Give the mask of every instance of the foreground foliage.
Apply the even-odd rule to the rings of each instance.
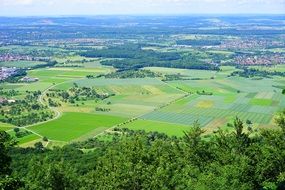
[[[203,131],[196,122],[191,130],[185,133],[183,138],[170,137],[156,132],[148,133],[141,131],[132,131],[125,129],[117,129],[112,141],[100,141],[96,139],[91,139],[85,142],[71,144],[62,148],[46,149],[39,144],[32,148],[10,148],[10,154],[13,160],[11,167],[13,171],[12,177],[21,178],[25,183],[25,189],[285,189],[285,111],[276,116],[276,124],[282,129],[261,131],[257,134],[244,133],[244,123],[237,117],[232,126],[236,129],[232,132],[217,131],[211,138],[203,138]],[[9,156],[4,152],[5,156],[0,158],[8,158],[8,161],[1,159],[5,163],[0,175],[6,174],[9,167]],[[6,136],[1,131],[1,142],[5,142]]]

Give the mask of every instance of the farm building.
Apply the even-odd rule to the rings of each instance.
[[[23,77],[23,78],[19,80],[22,82],[36,82],[40,79],[36,78],[32,78],[25,76],[27,77]]]
[[[7,103],[7,99],[6,99],[2,97],[0,97],[0,104],[2,104]]]

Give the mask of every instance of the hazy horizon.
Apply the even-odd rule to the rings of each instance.
[[[268,15],[285,14],[285,0],[143,0],[145,1],[137,0],[119,0],[121,1],[105,0],[47,0],[43,1],[39,0],[0,0],[0,16],[15,17],[22,16],[20,17],[33,16],[91,16],[126,15],[132,15],[136,16],[145,15],[236,15],[240,14],[245,15]]]

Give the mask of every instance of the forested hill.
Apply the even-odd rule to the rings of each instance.
[[[0,132],[0,189],[16,189],[20,186],[24,189],[184,189],[285,189],[285,111],[284,111],[276,116],[276,124],[279,128],[275,130],[264,130],[252,134],[248,128],[245,133],[245,124],[237,118],[232,125],[233,132],[218,131],[212,136],[207,138],[203,137],[203,130],[196,124],[187,132],[183,138],[171,138],[163,134],[155,133],[136,132],[128,130],[119,130],[112,141],[101,141],[94,139],[84,142],[71,144],[62,148],[46,149],[38,142],[34,148],[13,148],[13,140],[6,132]]]

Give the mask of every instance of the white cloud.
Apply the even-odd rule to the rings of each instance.
[[[60,5],[63,1],[64,3],[87,4],[108,3],[117,3],[115,2],[122,3],[129,2],[144,3],[142,2],[149,3],[165,2],[170,3],[189,3],[194,2],[215,3],[239,3],[243,4],[248,3],[285,3],[285,0],[116,0],[66,0],[0,0],[0,5],[21,5],[42,4],[54,4],[59,3]]]
[[[58,14],[136,14],[161,13],[165,14],[178,13],[184,14],[199,13],[273,13],[285,13],[285,0],[0,0],[0,15],[27,14],[53,14],[51,15]]]

